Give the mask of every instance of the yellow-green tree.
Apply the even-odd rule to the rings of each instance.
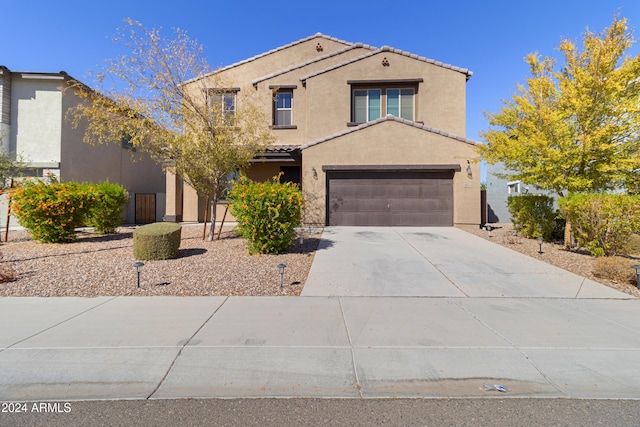
[[[610,27],[597,34],[587,30],[583,37],[581,49],[571,40],[562,40],[559,49],[564,59],[564,65],[558,69],[556,60],[550,57],[542,58],[536,53],[526,56],[531,74],[524,85],[518,85],[518,91],[510,101],[503,101],[503,106],[498,113],[486,113],[491,128],[480,135],[487,143],[478,147],[482,159],[491,164],[502,162],[508,171],[503,177],[531,184],[556,193],[561,197],[571,192],[601,191],[623,187],[637,177],[640,170],[640,55],[630,56],[626,53],[635,44],[625,18],[615,17]]]
[[[248,99],[244,99],[240,107],[230,111],[227,103],[214,101],[219,94],[231,89],[232,84],[218,79],[203,56],[203,47],[181,30],[175,29],[175,38],[164,38],[159,29],[147,29],[139,22],[127,19],[127,27],[119,31],[114,41],[124,47],[124,55],[108,61],[105,71],[96,75],[99,88],[95,91],[79,83],[74,85],[75,92],[87,100],[69,112],[75,125],[85,124],[84,141],[93,144],[120,143],[124,140],[133,147],[149,154],[195,189],[200,196],[209,198],[212,225],[207,238],[213,240],[216,204],[227,188],[229,174],[243,168],[273,140],[265,114]]]

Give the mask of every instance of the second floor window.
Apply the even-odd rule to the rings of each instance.
[[[386,115],[391,115],[412,121],[416,120],[416,100],[417,86],[422,79],[413,79],[409,81],[393,82],[395,81],[370,83],[365,81],[354,81],[350,82],[352,86],[352,111],[351,124],[357,124],[375,120]]]
[[[386,89],[387,110],[387,114],[389,114],[409,120],[414,120],[414,89],[411,88],[407,89]]]
[[[354,90],[354,97],[353,101],[354,111],[354,122],[363,123],[369,121],[375,120],[381,117],[381,89],[364,89],[362,90]]]
[[[274,105],[274,126],[291,126],[293,123],[292,119],[293,105],[293,92],[286,92],[277,92],[275,96]]]
[[[236,92],[216,91],[215,90],[210,92],[209,101],[209,106],[215,114],[221,114],[225,120],[231,120],[235,117],[236,107]]]

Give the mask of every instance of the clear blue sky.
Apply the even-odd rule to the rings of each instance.
[[[66,72],[91,86],[88,72],[100,70],[105,59],[116,56],[117,50],[111,39],[126,16],[140,21],[147,27],[162,27],[169,36],[171,27],[179,27],[205,46],[206,57],[213,67],[224,66],[319,32],[352,42],[363,42],[378,47],[386,45],[471,70],[474,74],[467,84],[467,138],[479,140],[478,132],[488,127],[482,111],[496,112],[501,106],[500,100],[510,98],[519,82],[524,83],[528,70],[522,59],[535,50],[545,56],[556,55],[561,38],[579,40],[587,27],[597,32],[608,26],[616,13],[627,18],[632,28],[640,28],[640,0],[532,0],[524,2],[516,0],[460,0],[456,1],[408,0],[384,1],[325,0],[320,2],[243,0],[234,1],[206,0],[183,1],[113,0],[98,2],[71,0],[56,2],[45,0],[20,1],[0,0],[3,40],[0,44],[0,63],[15,71]]]

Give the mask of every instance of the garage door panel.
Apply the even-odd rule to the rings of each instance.
[[[385,226],[394,225],[434,225],[449,226],[453,225],[453,171],[440,172],[376,171],[340,172],[332,171],[327,174],[328,184],[327,189],[328,225],[339,225]]]

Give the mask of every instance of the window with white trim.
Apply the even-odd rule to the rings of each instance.
[[[279,91],[275,94],[274,101],[274,111],[273,122],[274,126],[293,126],[293,91]]]
[[[521,192],[521,181],[517,180],[519,181],[515,181],[509,182],[507,184],[507,188],[508,194],[520,194]]]

